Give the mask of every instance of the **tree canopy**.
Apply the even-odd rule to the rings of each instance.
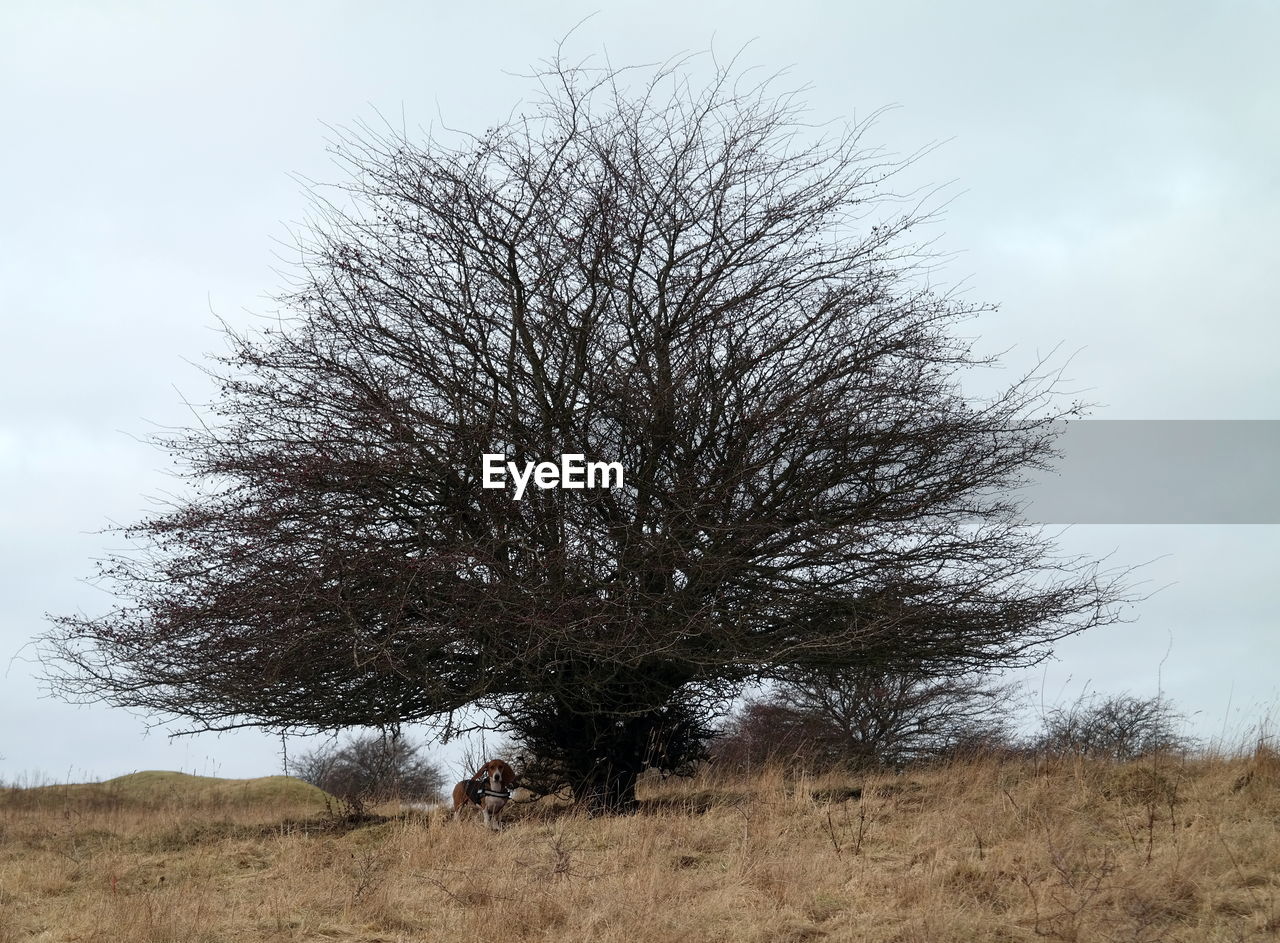
[[[47,637],[59,690],[189,720],[196,730],[250,725],[296,731],[433,721],[448,736],[480,707],[536,750],[550,776],[591,801],[625,806],[643,766],[683,763],[706,737],[709,711],[747,685],[800,667],[910,669],[942,676],[1038,660],[1056,638],[1114,619],[1115,587],[1090,560],[1060,559],[1042,530],[1024,523],[1006,489],[1052,458],[1053,422],[1066,416],[1048,379],[1034,374],[981,401],[961,390],[964,371],[982,363],[956,328],[986,308],[931,289],[913,232],[925,213],[891,188],[901,164],[865,144],[866,123],[827,134],[807,125],[800,101],[724,68],[700,86],[686,63],[646,71],[552,64],[538,74],[536,101],[484,134],[415,141],[400,132],[362,127],[333,142],[347,182],[316,191],[315,215],[301,238],[302,259],[276,319],[263,329],[229,334],[230,350],[211,367],[221,390],[206,423],[164,439],[189,476],[191,495],[125,529],[132,549],[104,560],[101,575],[122,601],[106,615],[58,617]],[[482,453],[533,462],[571,452],[625,466],[623,488],[512,492],[481,488]]]

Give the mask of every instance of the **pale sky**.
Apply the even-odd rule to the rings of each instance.
[[[5,186],[0,228],[0,744],[0,778],[90,779],[155,767],[242,777],[279,771],[279,741],[251,732],[170,740],[137,716],[104,707],[74,707],[42,697],[26,643],[44,628],[44,612],[102,611],[110,600],[86,583],[94,558],[118,542],[95,531],[137,518],[170,485],[165,456],[141,441],[158,425],[183,424],[209,389],[193,364],[219,345],[216,318],[245,325],[281,285],[288,226],[304,217],[307,199],[295,177],[339,180],[324,151],[328,128],[383,117],[412,129],[441,123],[479,131],[503,119],[531,86],[519,77],[579,21],[567,51],[623,65],[708,49],[806,86],[814,120],[856,120],[888,105],[869,139],[902,155],[939,142],[908,174],[914,185],[945,184],[948,207],[932,232],[949,258],[934,278],[1002,308],[972,326],[984,350],[1008,350],[1009,374],[1055,347],[1074,355],[1067,375],[1103,419],[1279,419],[1280,282],[1275,233],[1280,229],[1280,8],[1274,4],[801,2],[777,3],[409,3],[90,3],[6,1],[0,9],[0,169]],[[1277,705],[1277,526],[1084,526],[1066,532],[1063,548],[1140,564],[1154,596],[1134,608],[1133,622],[1071,639],[1032,679],[1047,704],[1089,690],[1168,693],[1206,737],[1238,729]]]

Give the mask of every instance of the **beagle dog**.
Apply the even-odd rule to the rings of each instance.
[[[501,760],[490,760],[469,779],[457,783],[452,790],[453,808],[453,819],[458,819],[464,807],[471,804],[481,809],[485,825],[495,831],[500,830],[502,810],[510,799],[511,791],[517,783],[517,778],[511,766]]]

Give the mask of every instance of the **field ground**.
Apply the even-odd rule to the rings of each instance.
[[[734,783],[702,779],[646,783],[641,814],[594,819],[545,802],[519,806],[503,834],[486,833],[475,819],[453,824],[440,812],[383,807],[361,824],[327,813],[323,793],[286,777],[233,781],[145,772],[103,784],[0,790],[0,943],[215,943],[219,941],[594,941],[901,941],[1231,941],[1275,938],[1280,926],[1280,755],[1263,749],[1239,759],[1151,760],[1125,765],[1070,760],[1000,762],[980,760],[898,775],[790,779],[775,769]]]

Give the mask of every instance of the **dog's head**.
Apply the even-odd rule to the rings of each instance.
[[[483,778],[487,783],[489,788],[495,791],[509,791],[517,785],[517,777],[511,766],[502,760],[495,759],[488,762],[478,771],[475,778]]]

